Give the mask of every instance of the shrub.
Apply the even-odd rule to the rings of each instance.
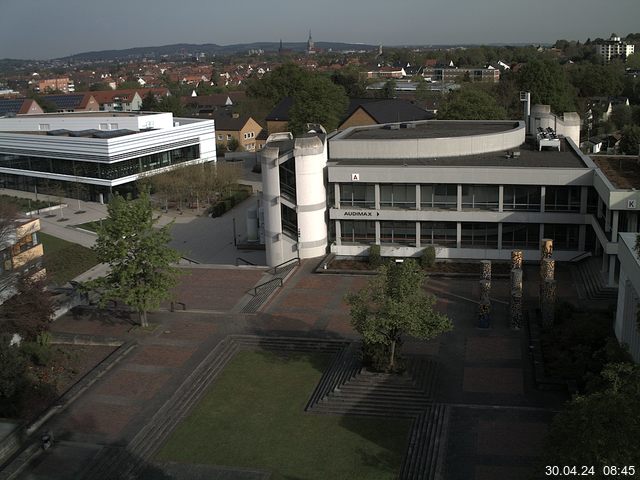
[[[436,252],[434,247],[430,245],[423,249],[422,253],[420,257],[420,263],[421,267],[425,269],[428,268],[432,268],[435,264],[436,256]]]
[[[382,264],[382,259],[380,251],[380,245],[371,245],[369,252],[368,262],[370,267],[373,269],[379,268]]]
[[[42,345],[38,343],[34,342],[23,342],[21,348],[23,353],[26,357],[30,358],[33,363],[40,366],[46,366],[51,362],[52,356],[51,348],[47,345]]]

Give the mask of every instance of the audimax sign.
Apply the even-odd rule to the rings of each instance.
[[[380,215],[380,213],[376,211],[351,210],[342,211],[343,217],[376,217]]]

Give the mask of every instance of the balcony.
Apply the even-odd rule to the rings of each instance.
[[[29,248],[28,248],[13,256],[13,269],[15,270],[20,268],[29,263],[33,262],[37,259],[43,257],[43,248],[42,244],[38,244]]]

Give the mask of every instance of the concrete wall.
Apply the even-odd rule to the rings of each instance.
[[[621,233],[618,252],[618,259],[620,263],[620,270],[618,298],[614,328],[616,336],[619,342],[628,345],[630,353],[636,363],[640,363],[640,335],[637,320],[640,286],[640,260],[634,250],[635,241],[637,235],[632,233]]]
[[[174,127],[173,115],[169,113],[159,113],[140,115],[135,114],[129,115],[118,113],[109,114],[105,112],[100,114],[78,112],[71,114],[61,114],[55,113],[39,115],[28,115],[9,118],[0,118],[0,132],[33,132],[42,131],[41,125],[48,124],[48,130],[66,129],[76,131],[90,129],[100,129],[101,124],[118,124],[117,128],[108,128],[104,130],[125,129],[137,131],[144,128],[166,129]]]
[[[425,158],[441,158],[518,149],[525,142],[525,127],[523,122],[519,122],[517,127],[509,129],[505,124],[505,131],[498,133],[452,137],[427,138],[389,139],[350,139],[339,136],[331,139],[331,158],[347,159],[352,158],[385,159],[392,158],[396,159]],[[437,121],[441,123],[448,122],[454,124],[458,121]]]

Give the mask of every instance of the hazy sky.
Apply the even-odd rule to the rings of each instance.
[[[579,40],[640,31],[640,0],[332,0],[152,0],[0,0],[0,58],[54,58],[87,51],[162,45],[177,43],[209,43],[226,44],[270,41],[305,42],[310,28],[315,41],[338,41],[388,45],[468,43],[547,43],[562,38]]]

